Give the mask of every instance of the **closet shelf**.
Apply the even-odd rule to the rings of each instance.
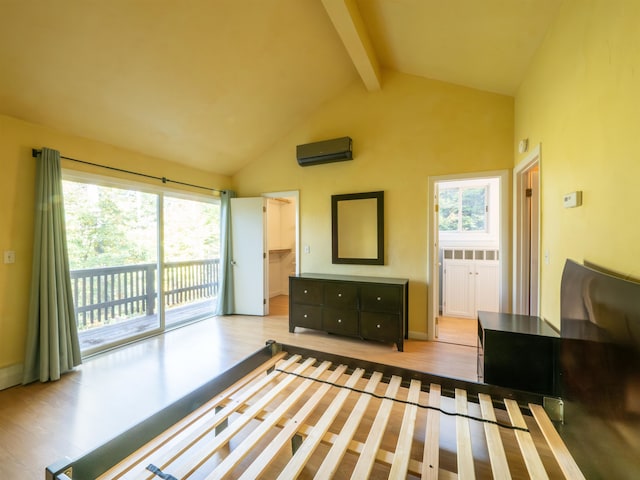
[[[293,250],[290,248],[283,248],[279,249],[270,249],[269,252],[271,254],[284,254],[289,253]]]

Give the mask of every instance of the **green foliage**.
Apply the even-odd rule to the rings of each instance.
[[[164,197],[164,252],[165,260],[170,262],[219,258],[220,214],[220,205],[173,197]]]
[[[441,189],[439,195],[439,230],[446,232],[477,232],[486,230],[486,221],[487,189],[484,187],[471,187],[463,188],[455,187]]]
[[[156,262],[158,241],[158,195],[131,190],[67,181],[63,181],[68,250],[71,270]],[[174,261],[219,258],[219,205],[165,196],[164,213],[165,217],[164,252],[166,261]]]

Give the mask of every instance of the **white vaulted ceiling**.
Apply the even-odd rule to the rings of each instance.
[[[108,0],[0,0],[0,113],[20,119],[221,174],[232,174],[257,157],[308,115],[355,80],[368,90],[384,89],[384,71],[388,69],[513,96],[534,53],[561,4],[561,0]]]

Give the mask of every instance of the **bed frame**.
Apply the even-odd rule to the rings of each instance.
[[[543,407],[545,399],[540,395],[449,378],[315,351],[269,341],[266,346],[210,382],[104,445],[76,460],[59,462],[46,468],[47,480],[134,479],[295,478],[506,478],[528,476],[535,478],[584,478]]]

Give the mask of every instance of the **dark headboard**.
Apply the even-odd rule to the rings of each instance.
[[[561,288],[561,376],[562,394],[565,399],[583,404],[591,412],[612,418],[640,415],[640,284],[591,265],[587,267],[568,259],[564,269]]]
[[[593,475],[588,478],[635,478],[640,468],[640,283],[591,264],[587,266],[568,260],[564,269],[561,287],[561,325],[560,378],[561,392],[564,402],[564,425],[562,430],[568,443],[581,461],[581,467]]]

